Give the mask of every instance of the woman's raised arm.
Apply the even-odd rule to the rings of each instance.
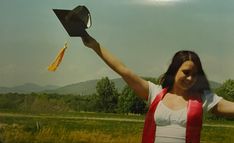
[[[148,82],[137,75],[135,74],[129,69],[119,60],[106,49],[101,46],[96,40],[89,35],[86,36],[81,38],[84,44],[84,45],[94,50],[103,61],[112,69],[122,77],[125,81],[134,91],[137,94],[141,97],[145,99],[147,99],[149,91],[148,92],[149,88]]]

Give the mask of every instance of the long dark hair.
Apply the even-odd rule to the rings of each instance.
[[[163,88],[168,88],[168,92],[169,91],[172,89],[174,82],[176,74],[181,65],[186,61],[191,61],[196,65],[197,69],[197,80],[195,84],[189,89],[190,91],[202,93],[205,90],[210,90],[210,88],[209,83],[205,74],[203,70],[199,56],[194,52],[193,51],[189,51],[181,50],[183,51],[178,51],[174,56],[171,63],[168,68],[166,72],[162,77],[160,82]]]

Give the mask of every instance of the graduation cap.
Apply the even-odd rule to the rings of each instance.
[[[84,30],[92,26],[91,17],[89,10],[84,6],[78,6],[72,10],[57,9],[53,9],[54,12],[66,30],[70,37],[79,37],[86,36],[87,34],[86,30]],[[49,65],[48,70],[51,71],[56,71],[56,70],[60,64],[63,58],[65,51],[66,50],[68,46],[67,41],[64,45],[64,46],[60,51],[54,61]]]
[[[57,9],[53,9],[54,12],[62,24],[63,26],[66,30],[69,35],[69,36],[74,37],[78,37],[85,36],[86,32],[85,29],[86,29],[92,26],[91,17],[89,10],[84,6],[78,5],[80,6],[78,6],[72,10]]]

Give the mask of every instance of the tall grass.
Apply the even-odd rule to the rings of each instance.
[[[141,136],[140,134],[123,135],[121,132],[117,132],[113,134],[111,133],[105,133],[97,130],[89,131],[83,130],[85,131],[78,131],[80,130],[74,131],[69,131],[64,128],[57,128],[59,129],[53,128],[43,128],[39,130],[40,131],[34,133],[30,133],[26,131],[21,127],[17,127],[9,126],[9,125],[5,127],[4,131],[1,131],[1,133],[0,137],[2,142],[5,143],[135,143],[140,142]]]
[[[140,143],[143,126],[143,122],[136,122],[114,121],[90,120],[71,118],[56,118],[59,117],[54,115],[48,116],[29,117],[17,116],[0,116],[0,143]],[[202,138],[201,136],[202,143],[234,143],[234,128],[220,127],[214,127],[204,126],[202,132]],[[233,121],[223,122],[210,122],[208,123],[217,124],[234,125]],[[102,116],[108,117],[108,113]],[[127,118],[130,116],[121,116],[121,117]],[[81,114],[85,117],[85,112]],[[116,118],[121,118],[119,116]],[[113,118],[113,115],[110,116]]]
[[[203,142],[204,143],[234,143],[234,128],[220,127],[204,127],[202,131],[202,135],[201,139]]]

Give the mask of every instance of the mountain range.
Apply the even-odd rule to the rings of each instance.
[[[99,80],[100,79],[95,79],[97,80],[90,80],[82,82],[71,84],[65,86],[59,87],[60,86],[51,85],[41,86],[34,83],[26,83],[22,85],[11,87],[0,87],[0,93],[25,93],[25,94],[34,92],[37,93],[53,93],[66,95],[65,94],[83,95],[87,95],[91,94],[96,93],[96,85]],[[118,78],[114,79],[110,79],[115,83],[115,87],[116,87],[118,91],[121,91],[126,84],[123,80],[122,78]],[[222,85],[223,84],[217,83],[219,82],[210,81],[210,85],[212,89],[216,88]]]
[[[53,90],[59,88],[59,86],[51,85],[41,86],[37,84],[33,83],[25,83],[25,84],[12,87],[0,87],[0,93],[25,93],[38,92],[46,90]]]

